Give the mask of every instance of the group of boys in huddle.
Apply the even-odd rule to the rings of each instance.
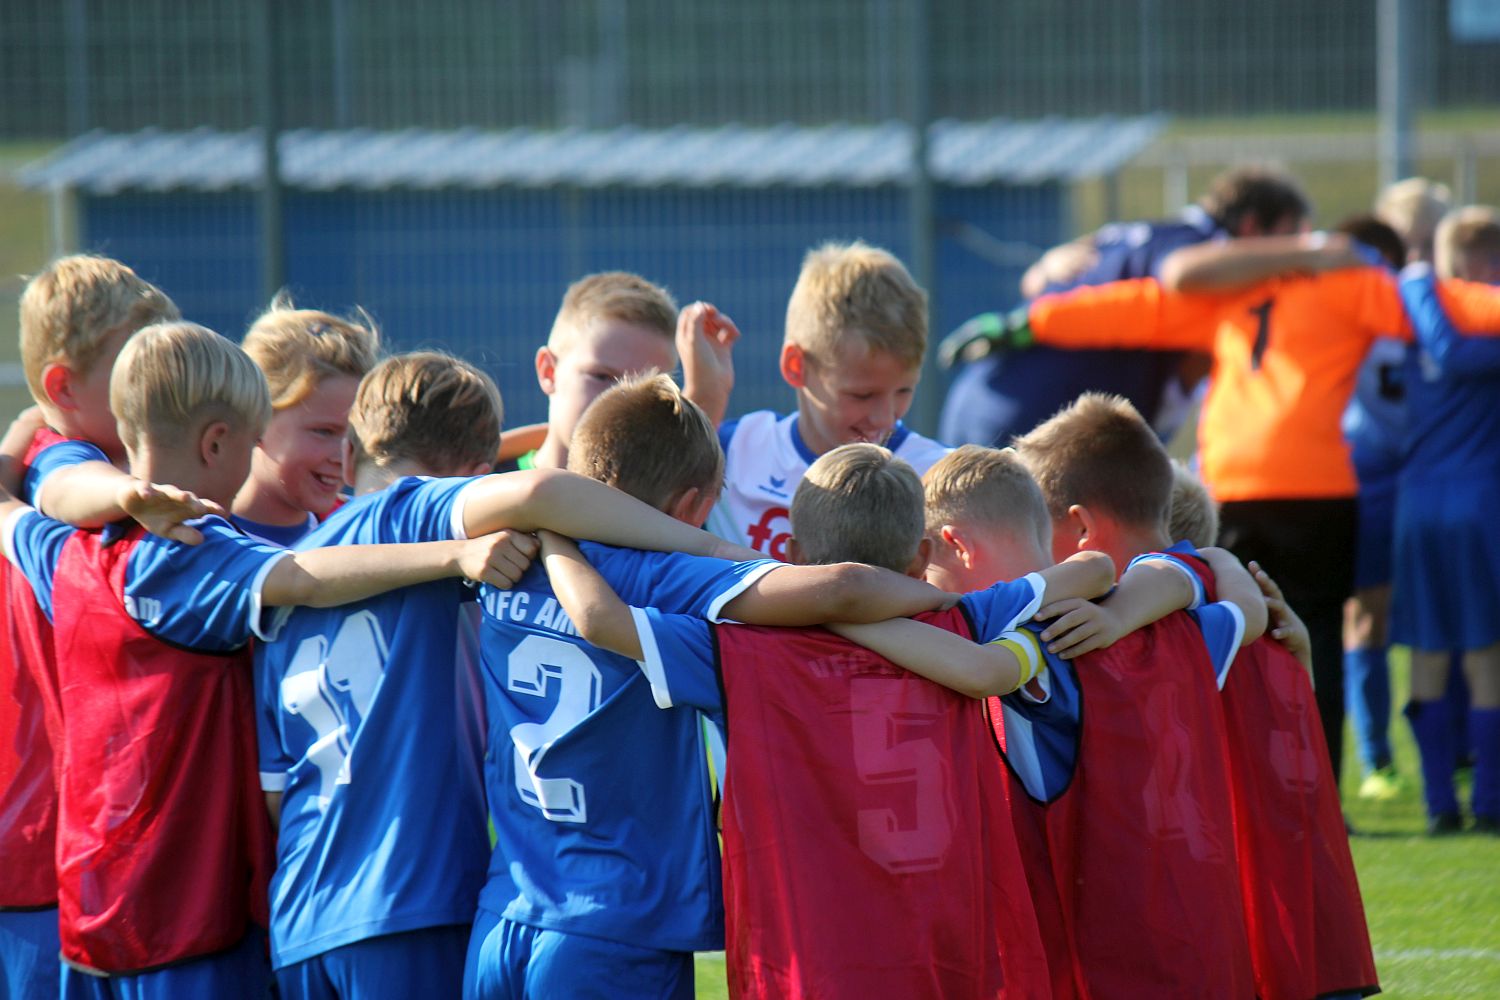
[[[473,365],[434,351],[377,358],[370,325],[278,303],[239,345],[179,317],[167,297],[113,260],[66,257],[33,280],[22,300],[22,360],[40,412],[7,435],[3,520],[6,680],[17,737],[0,841],[0,964],[10,996],[265,996],[273,978],[281,997],[691,997],[694,951],[724,948],[732,996],[1358,997],[1379,988],[1309,674],[1307,633],[1270,580],[1213,547],[1213,509],[1128,403],[1087,395],[1004,450],[942,447],[902,425],[926,351],[925,295],[894,256],[857,242],[810,251],[790,300],[781,365],[798,410],[725,421],[737,329],[711,305],[677,308],[665,291],[631,274],[594,274],[570,287],[536,369],[550,408],[545,439],[519,470],[492,474],[502,426],[499,392]]]

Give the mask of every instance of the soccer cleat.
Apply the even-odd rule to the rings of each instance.
[[[1455,813],[1441,813],[1429,818],[1427,825],[1427,835],[1431,837],[1440,837],[1455,834],[1462,831],[1463,825],[1461,817]]]
[[[1486,816],[1475,816],[1472,821],[1471,832],[1500,837],[1500,819]]]
[[[1373,770],[1366,775],[1358,790],[1358,797],[1363,800],[1376,801],[1390,801],[1399,797],[1406,788],[1406,781],[1396,770],[1392,764]]]

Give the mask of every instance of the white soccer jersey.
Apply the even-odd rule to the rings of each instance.
[[[809,449],[798,431],[796,413],[780,418],[772,411],[757,411],[721,426],[719,433],[726,457],[725,488],[705,527],[715,535],[786,561],[785,545],[790,536],[789,505],[798,483],[818,456]],[[951,449],[918,434],[899,423],[885,445],[921,475]]]

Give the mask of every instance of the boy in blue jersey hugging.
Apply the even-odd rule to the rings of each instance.
[[[89,531],[54,521],[2,495],[4,553],[28,580],[55,629],[61,726],[57,863],[63,997],[161,996],[263,997],[267,986],[263,941],[252,926],[266,923],[264,889],[270,861],[270,831],[256,790],[248,640],[262,631],[261,608],[302,603],[327,605],[361,599],[379,591],[462,573],[501,584],[508,578],[491,565],[496,539],[292,554],[250,541],[218,517],[199,522],[197,546],[151,536],[127,521]],[[142,479],[176,483],[213,503],[227,504],[246,476],[252,450],[271,410],[264,377],[240,349],[213,332],[189,323],[163,323],[137,332],[121,351],[110,380],[110,402],[132,471]]]
[[[262,785],[280,822],[277,871],[272,884],[272,960],[283,998],[457,996],[463,981],[465,951],[489,852],[481,778],[484,726],[477,663],[479,602],[455,581],[439,580],[326,612],[303,608],[280,616],[278,639],[257,649],[257,689]],[[553,469],[484,476],[498,443],[501,403],[493,383],[474,367],[440,353],[421,352],[387,359],[362,380],[351,413],[344,471],[357,496],[296,546],[299,551],[354,544],[457,538],[504,524],[527,531],[546,526],[612,541],[708,553],[724,544],[600,483]],[[551,660],[542,651],[536,659],[512,661],[511,683],[547,688]],[[489,590],[483,603],[494,614],[524,615],[532,595]],[[505,554],[508,570],[519,576],[536,548],[533,538],[513,537]],[[528,610],[538,619],[562,628],[538,600]],[[694,556],[659,557],[671,566],[692,566]],[[719,571],[727,562],[700,559]]]
[[[466,997],[690,997],[693,987],[692,951],[723,948],[723,905],[704,717],[690,707],[658,711],[649,682],[634,662],[587,644],[558,602],[540,568],[535,566],[512,592],[482,589],[481,655],[489,729],[484,778],[498,840],[479,906],[466,967]],[[631,601],[707,617],[780,624],[805,624],[837,619],[874,620],[938,607],[951,598],[920,581],[862,564],[792,567],[768,560],[738,564],[591,545],[585,548],[605,578]],[[596,398],[572,433],[568,468],[616,487],[690,525],[701,525],[722,484],[723,458],[711,421],[664,375],[628,379]]]

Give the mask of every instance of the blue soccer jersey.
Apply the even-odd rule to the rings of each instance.
[[[532,926],[593,936],[645,948],[682,951],[723,947],[722,893],[717,838],[701,716],[690,708],[659,711],[637,663],[586,645],[558,604],[540,567],[533,567],[512,591],[482,588],[482,661],[489,729],[485,769],[489,808],[498,838],[480,905],[490,913]],[[737,564],[678,554],[651,553],[586,543],[582,551],[626,603],[653,605],[712,618],[737,594],[778,563],[770,561]]]
[[[271,884],[272,965],[278,970],[335,948],[381,935],[472,921],[489,851],[480,767],[483,744],[482,697],[477,668],[478,608],[474,591],[455,578],[400,589],[334,609],[284,609],[274,619],[275,640],[256,649],[256,698],[262,788],[283,793],[276,870]],[[473,479],[405,479],[345,505],[295,546],[299,551],[333,545],[417,542],[463,537],[461,496]]]
[[[123,594],[126,612],[151,635],[179,646],[201,652],[226,652],[242,648],[252,636],[262,634],[261,589],[273,566],[289,553],[248,539],[219,517],[210,517],[191,523],[203,533],[202,543],[192,546],[146,534],[136,544],[127,563]],[[78,529],[31,511],[22,511],[7,520],[12,560],[29,580],[40,605],[51,620],[54,573],[66,542]],[[102,529],[106,540],[125,535],[132,523],[118,522]]]
[[[1404,379],[1409,402],[1409,424],[1403,477],[1412,482],[1471,477],[1478,469],[1492,475],[1500,466],[1500,353],[1500,338],[1460,337],[1439,305],[1432,272],[1408,267],[1400,284],[1402,300],[1411,320],[1419,345],[1408,353]]]
[[[67,439],[51,445],[38,452],[28,465],[19,498],[29,504],[34,504],[36,496],[46,478],[58,470],[89,461],[109,462],[108,458],[103,451],[93,444],[81,440]]]

